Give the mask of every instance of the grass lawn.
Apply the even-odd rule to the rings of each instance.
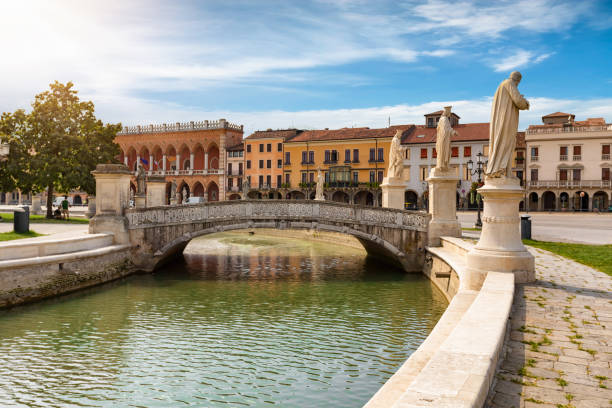
[[[481,231],[481,228],[465,227],[463,227],[462,230],[467,231]]]
[[[61,223],[84,224],[89,224],[89,219],[83,218],[71,218],[68,220],[47,219],[44,215],[36,215],[30,214],[30,223]],[[0,222],[8,222],[12,223],[15,215],[11,212],[12,213],[0,213]]]
[[[31,238],[35,237],[42,236],[45,234],[40,234],[33,231],[29,231],[26,233],[16,233],[12,231],[8,232],[0,233],[0,241],[7,241],[26,238]]]
[[[566,243],[550,242],[530,240],[523,240],[524,244],[549,251],[573,260],[585,265],[592,267],[612,276],[612,245],[593,245]]]

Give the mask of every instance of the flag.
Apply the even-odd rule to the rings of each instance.
[[[148,166],[149,163],[147,159],[146,161],[146,159],[141,157],[140,160],[141,162]]]

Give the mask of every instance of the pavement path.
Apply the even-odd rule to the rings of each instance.
[[[612,277],[591,268],[540,249],[528,248],[536,258],[536,282],[517,285],[510,322],[510,331],[505,343],[507,353],[496,373],[496,383],[489,396],[486,408],[591,408],[612,407]]]
[[[545,241],[566,242],[593,244],[612,244],[612,213],[529,213],[532,221],[532,239]],[[457,216],[463,228],[469,228],[473,227],[476,220],[476,212],[458,212]]]
[[[37,232],[37,233],[49,235],[55,234],[76,233],[80,233],[88,231],[88,224],[73,224],[65,223],[67,224],[57,223],[30,223],[30,230]],[[0,232],[8,232],[13,231],[13,224],[8,222],[4,223],[0,223]]]

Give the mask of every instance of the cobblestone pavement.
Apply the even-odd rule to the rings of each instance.
[[[601,272],[543,250],[530,248],[536,259],[537,282],[517,285],[511,318],[509,336],[506,341],[507,354],[496,374],[497,381],[490,393],[486,407],[523,408],[571,408],[612,407],[612,278]]]

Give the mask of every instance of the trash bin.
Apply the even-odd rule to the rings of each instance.
[[[531,216],[527,215],[521,215],[521,239],[531,239]]]
[[[29,206],[25,206],[20,209],[14,210],[14,232],[19,233],[27,233],[29,230]]]

